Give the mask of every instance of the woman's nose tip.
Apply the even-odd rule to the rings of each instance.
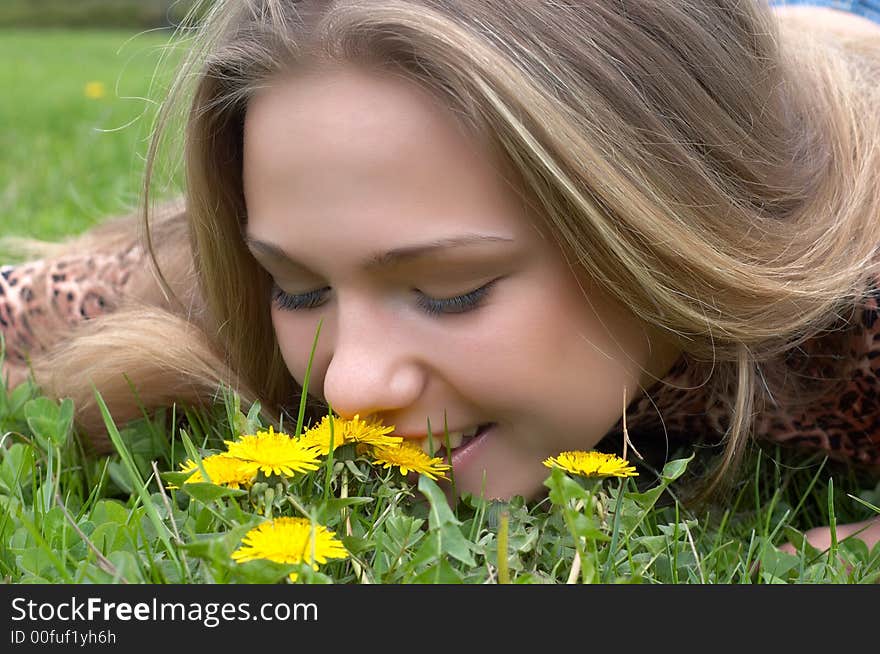
[[[333,358],[327,370],[324,380],[324,397],[327,402],[338,415],[349,418],[357,414],[362,416],[406,408],[417,401],[426,383],[426,376],[417,364],[397,361],[364,365]]]

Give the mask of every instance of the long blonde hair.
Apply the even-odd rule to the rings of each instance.
[[[296,401],[298,390],[281,360],[269,319],[269,279],[248,253],[241,235],[247,217],[242,188],[242,128],[249,97],[283,71],[320,62],[352,62],[389,70],[428,89],[472,131],[488,139],[510,172],[511,181],[573,261],[637,316],[665,331],[706,375],[707,384],[729,400],[730,426],[717,480],[738,461],[765,393],[763,380],[782,355],[846,317],[863,297],[868,276],[876,273],[875,249],[880,237],[880,121],[872,120],[879,102],[877,54],[866,41],[845,46],[783,26],[763,2],[684,0],[525,1],[517,0],[219,0],[210,11],[161,116],[150,160],[155,156],[172,107],[188,102],[185,151],[187,244],[153,233],[148,247],[161,260],[163,251],[190,248],[175,266],[158,266],[169,301],[163,309],[140,309],[138,322],[121,312],[95,322],[38,363],[38,379],[61,394],[76,392],[63,376],[73,370],[101,371],[97,385],[126,416],[124,366],[147,406],[158,406],[175,394],[180,401],[203,401],[219,381],[231,384],[275,416]],[[137,353],[118,363],[101,343],[139,343]],[[186,300],[173,300],[175,281],[192,273],[196,290]],[[94,406],[84,399],[79,405],[81,422],[94,425]],[[151,206],[148,166],[144,215]],[[102,363],[83,368],[83,359]]]

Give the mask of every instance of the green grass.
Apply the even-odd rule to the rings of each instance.
[[[233,395],[202,412],[176,406],[125,426],[105,418],[116,452],[103,457],[87,456],[71,422],[71,402],[53,402],[28,382],[11,391],[0,383],[0,577],[11,583],[170,582],[280,582],[293,570],[307,583],[377,583],[564,583],[570,581],[637,583],[875,583],[880,577],[880,545],[869,552],[858,539],[844,540],[823,553],[805,546],[797,557],[776,549],[787,540],[799,545],[802,533],[813,527],[868,519],[879,511],[880,485],[822,460],[777,449],[753,454],[734,493],[718,507],[694,513],[677,500],[683,481],[700,474],[702,460],[687,461],[691,452],[679,452],[667,466],[641,467],[639,480],[589,482],[548,471],[548,497],[540,501],[485,502],[471,497],[450,510],[430,479],[412,485],[396,472],[376,468],[349,447],[322,461],[320,469],[293,479],[262,475],[245,494],[212,484],[185,484],[175,472],[185,458],[197,459],[224,449],[223,441],[264,427],[254,412],[242,414]],[[0,96],[0,233],[55,239],[77,232],[136,203],[151,104],[137,98],[159,96],[150,83],[167,35],[111,33],[10,31],[0,34],[3,92]],[[307,516],[337,532],[352,556],[312,569],[263,561],[236,564],[231,557],[246,531],[270,516]],[[103,81],[110,94],[95,101],[84,96],[89,81]]]
[[[170,32],[67,31],[61,30],[2,30],[0,37],[0,134],[0,235],[16,235],[55,240],[81,231],[112,214],[123,213],[138,202],[145,152],[156,102],[170,79],[171,65],[179,55],[166,46]],[[89,82],[102,82],[107,92],[103,98],[89,99],[84,91]],[[157,69],[163,53],[167,54],[169,63]]]

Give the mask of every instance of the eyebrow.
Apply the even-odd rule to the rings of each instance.
[[[403,263],[425,257],[446,250],[485,243],[498,242],[513,242],[514,239],[500,236],[480,234],[468,234],[459,236],[444,238],[420,244],[402,247],[371,255],[360,264],[361,269],[368,270],[389,268]],[[265,255],[291,267],[301,267],[287,253],[276,245],[246,236],[246,243],[249,249],[255,254]]]

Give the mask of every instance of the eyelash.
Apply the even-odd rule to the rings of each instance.
[[[417,303],[423,311],[429,315],[454,314],[464,313],[475,309],[482,305],[494,285],[498,280],[496,279],[472,291],[455,297],[438,300],[429,297],[419,292]]]
[[[481,287],[459,296],[439,300],[431,298],[419,292],[417,303],[422,310],[429,315],[457,314],[471,311],[479,307],[485,300],[490,290],[499,279],[495,279]],[[330,287],[320,289],[301,294],[289,294],[282,290],[277,284],[273,284],[271,295],[273,303],[280,309],[289,311],[306,310],[316,308],[321,305],[323,295]]]
[[[271,295],[273,303],[280,309],[289,311],[304,310],[315,308],[320,305],[322,293],[330,289],[327,287],[302,294],[289,294],[283,291],[277,284],[273,284]]]

